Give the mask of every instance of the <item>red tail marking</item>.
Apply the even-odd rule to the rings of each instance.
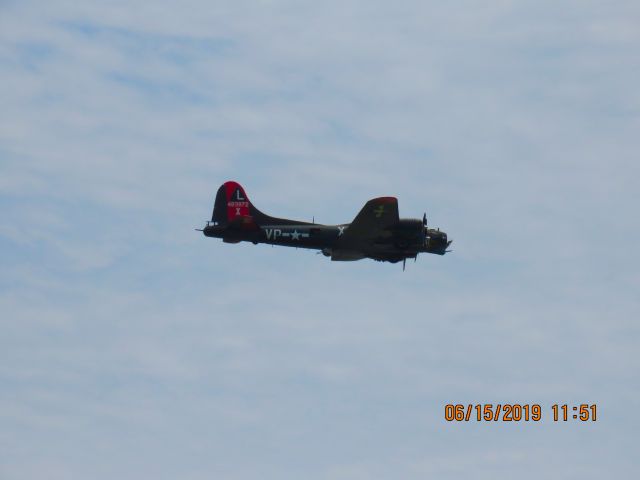
[[[232,181],[225,182],[227,206],[227,220],[230,222],[239,217],[245,217],[250,215],[249,207],[250,203],[248,198],[242,186],[236,182]]]

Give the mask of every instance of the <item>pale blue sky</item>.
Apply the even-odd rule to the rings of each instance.
[[[75,2],[1,2],[0,8],[0,451],[1,479],[138,478],[308,479],[629,478],[640,474],[636,443],[640,363],[638,226],[640,125],[640,4],[631,1],[417,2]],[[216,189],[229,178],[241,182],[256,205],[268,213],[325,223],[349,222],[369,197],[397,195],[402,216],[420,217],[423,211],[454,240],[452,256],[423,256],[402,267],[370,261],[338,263],[304,250],[223,244],[194,232],[209,218]],[[453,424],[443,421],[445,403],[541,403],[546,417],[540,424]],[[552,403],[598,403],[597,423],[565,424],[549,421]]]

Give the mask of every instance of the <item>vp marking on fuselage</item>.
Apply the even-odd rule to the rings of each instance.
[[[295,228],[292,232],[288,231],[283,232],[281,229],[269,228],[264,229],[267,240],[275,240],[280,237],[287,238],[298,241],[302,238],[307,238],[311,235],[309,233],[299,232]]]
[[[265,235],[266,233],[267,240],[276,239],[280,236],[282,236],[282,232],[281,229],[274,229],[266,228],[265,231]]]

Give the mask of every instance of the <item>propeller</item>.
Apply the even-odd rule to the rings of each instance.
[[[428,226],[427,228],[428,223],[427,219],[426,212],[424,212],[422,220],[423,225],[422,238],[423,244],[426,246],[428,239],[427,235],[428,231]]]
[[[405,271],[406,263],[406,256],[403,260],[403,271]]]
[[[447,247],[446,245],[447,248],[451,245],[452,241],[453,240],[449,240],[447,243]],[[454,251],[452,250],[447,250],[449,249],[445,250],[445,253],[452,252]]]

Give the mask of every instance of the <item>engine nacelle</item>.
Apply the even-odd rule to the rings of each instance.
[[[401,249],[405,249],[409,247],[420,247],[424,246],[425,240],[425,229],[423,221],[418,219],[400,219],[400,220],[393,230],[396,238],[396,246]]]

